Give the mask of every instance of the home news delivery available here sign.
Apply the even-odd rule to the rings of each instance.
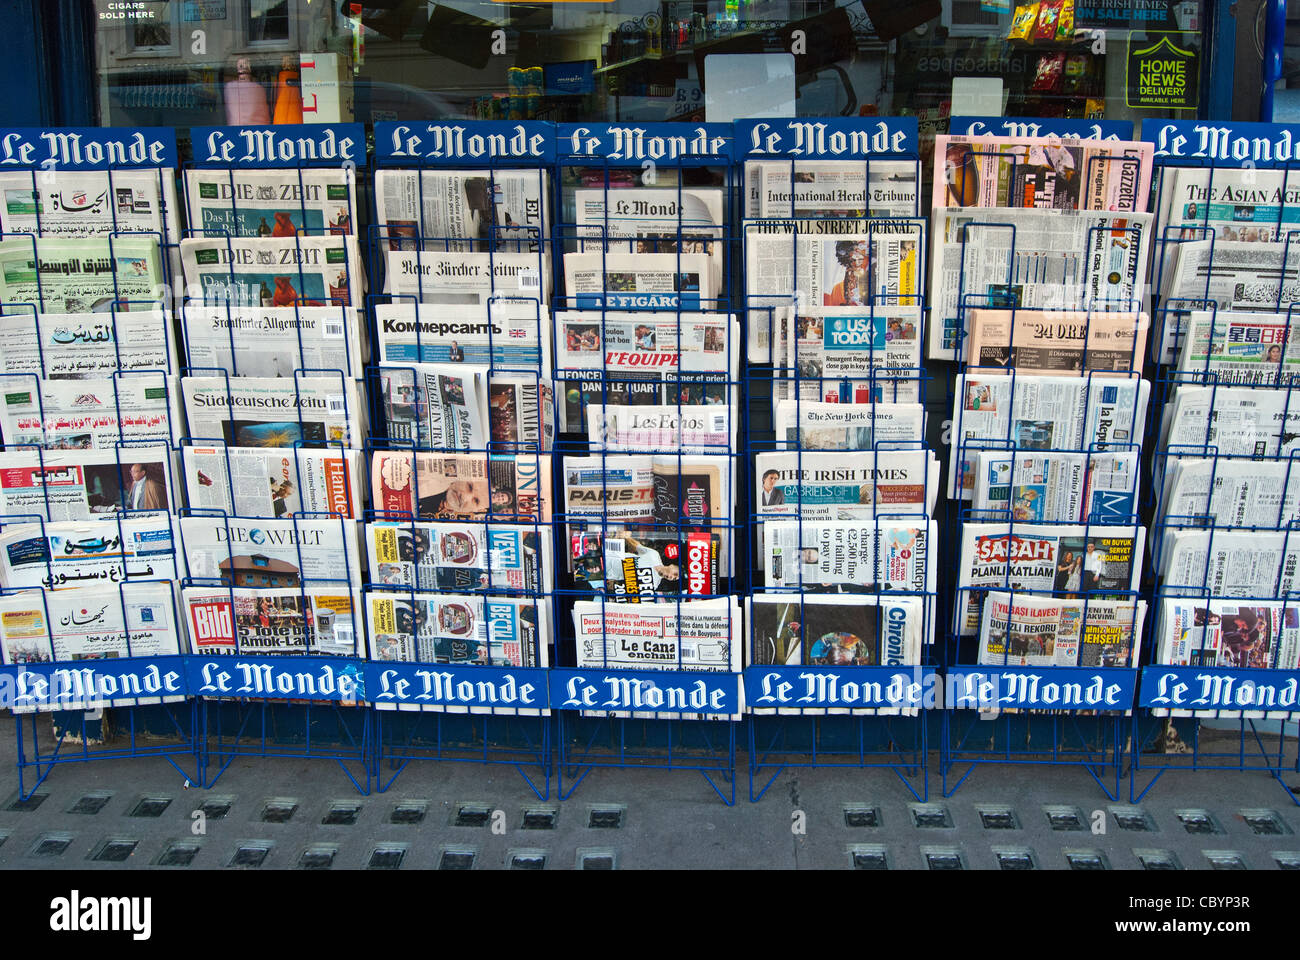
[[[1163,110],[1195,109],[1198,102],[1199,74],[1199,52],[1175,43],[1168,35],[1157,37],[1145,44],[1135,42],[1130,44],[1126,89],[1126,102],[1129,107],[1165,109]]]

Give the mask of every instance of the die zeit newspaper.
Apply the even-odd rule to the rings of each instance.
[[[956,628],[961,636],[974,635],[979,629],[985,591],[1011,588],[1068,598],[1104,596],[1106,592],[1136,591],[1139,587],[1146,528],[1092,525],[1016,525],[1009,531],[1006,523],[964,523],[958,561],[959,602],[956,606]]]
[[[296,235],[356,234],[355,174],[351,167],[263,171],[220,169],[190,169],[185,172],[188,221],[197,234],[206,237],[292,237]]]
[[[323,236],[188,238],[181,241],[181,257],[188,298],[201,304],[258,307],[308,306],[362,306],[365,285],[356,238],[350,235]]]

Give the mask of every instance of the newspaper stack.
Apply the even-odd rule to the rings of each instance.
[[[1166,460],[1157,519],[1173,525],[1198,525],[1212,522],[1220,529],[1250,525],[1283,528],[1300,519],[1300,468],[1290,460],[1256,460],[1187,456],[1169,456]]]
[[[220,441],[238,447],[340,447],[359,447],[365,434],[365,418],[355,380],[338,376],[254,377],[181,377],[181,387],[188,423],[188,436],[205,442]]]
[[[1129,522],[1137,515],[1140,455],[1138,450],[1109,453],[1039,452],[1033,451],[974,451],[972,500],[973,514],[982,519],[1006,519],[1016,523],[1086,522],[1115,524]]]
[[[179,244],[188,299],[204,305],[230,305],[234,307],[360,307],[365,287],[356,238],[350,235],[247,238],[187,238]]]
[[[0,513],[7,517],[42,518],[47,521],[98,519],[123,514],[166,514],[174,511],[171,450],[163,443],[147,442],[124,446],[114,450],[48,450],[20,449],[5,452],[5,469],[0,471]]]
[[[277,519],[304,514],[317,517],[327,514],[349,519],[359,518],[364,497],[364,475],[358,471],[359,451],[348,449],[307,449],[301,446],[281,449],[262,447],[237,447],[218,444],[183,446],[180,451],[180,467],[189,508],[245,518]]]
[[[878,517],[913,515],[933,516],[939,481],[939,464],[931,449],[876,449],[869,455],[846,457],[836,453],[787,451],[757,453],[754,461],[755,503],[760,521],[780,517],[800,517],[805,520],[873,520]]]
[[[123,444],[151,441],[172,444],[182,432],[179,427],[176,378],[162,374],[144,373],[107,379],[46,380],[33,376],[7,377],[0,412],[0,434],[6,447],[25,446],[64,450],[113,450]]]
[[[1046,375],[1089,372],[1124,375],[1142,371],[1149,320],[1145,313],[1109,310],[1104,307],[1093,311],[1060,311],[973,309],[969,311],[969,335],[964,344],[965,359],[970,368],[1014,369],[1018,375]]]
[[[1210,385],[1290,387],[1300,385],[1300,318],[1288,317],[1286,313],[1215,311],[1187,311],[1175,338],[1181,337],[1182,346],[1176,367],[1178,382]]]
[[[292,378],[298,371],[338,371],[341,376],[356,380],[362,376],[366,345],[358,330],[364,327],[356,308],[341,306],[239,306],[228,303],[212,307],[190,302],[181,308],[185,328],[187,365],[194,372],[224,372],[231,376]]]
[[[1180,384],[1173,391],[1172,397],[1165,405],[1160,430],[1160,448],[1180,454],[1285,458],[1300,447],[1300,403],[1295,403],[1287,390],[1208,386]]]
[[[191,235],[209,238],[228,237],[274,238],[356,233],[355,175],[350,166],[334,169],[310,168],[267,170],[189,169],[185,174],[188,219]]]
[[[257,588],[221,586],[217,587],[193,587],[182,590],[182,610],[187,622],[193,652],[204,655],[221,654],[258,656],[280,654],[358,657],[358,638],[362,632],[360,597],[356,592],[338,587]]]
[[[919,213],[919,173],[916,161],[872,159],[867,161],[799,160],[747,160],[744,169],[746,218],[819,217],[831,219],[852,219],[894,217],[916,217]]]
[[[171,315],[158,304],[151,309],[144,304],[124,305],[122,310],[73,314],[44,311],[39,313],[6,304],[4,316],[0,316],[0,375],[39,373],[45,379],[82,380],[109,377],[119,373],[172,372],[178,368]]]
[[[544,377],[550,374],[550,313],[539,301],[494,299],[480,307],[461,304],[429,305],[399,298],[395,303],[375,305],[378,361],[384,363],[461,362],[493,365],[498,370],[537,372]]]
[[[392,519],[483,521],[530,523],[534,521],[549,522],[551,514],[551,469],[549,456],[536,454],[498,455],[412,452],[408,451],[374,451],[370,467],[374,509]]]
[[[648,603],[672,600],[682,596],[715,596],[721,593],[719,561],[723,539],[720,534],[701,530],[679,531],[675,529],[644,527],[631,532],[616,524],[606,528],[572,532],[569,537],[569,560],[576,590],[588,589],[609,599],[627,603]]]
[[[19,238],[0,241],[0,303],[29,305],[41,313],[104,313],[111,311],[155,310],[168,300],[158,238],[152,237],[115,236],[95,239],[39,238]]]
[[[1300,530],[1183,529],[1165,528],[1160,548],[1160,574],[1163,578],[1162,593],[1167,596],[1202,596],[1244,598],[1289,596],[1297,588],[1296,575],[1300,567]]]
[[[379,241],[388,250],[488,251],[531,253],[535,262],[546,244],[550,229],[547,213],[549,202],[548,176],[544,170],[436,170],[378,169],[374,175]]]
[[[1125,600],[1048,598],[1025,594],[990,591],[985,599],[980,627],[979,663],[998,666],[1074,666],[1104,668],[1126,668],[1132,664],[1135,644],[1141,636],[1146,610],[1146,601]]]
[[[151,516],[52,522],[43,524],[13,522],[0,530],[0,586],[7,590],[41,588],[54,591],[109,586],[130,581],[179,579],[178,551],[171,517],[160,514]]]
[[[168,168],[148,170],[77,171],[56,169],[0,174],[0,194],[5,200],[0,206],[0,234],[32,233],[43,237],[100,237],[112,234],[119,238],[131,233],[152,234],[156,242],[174,242],[180,236],[175,189],[175,172]]]
[[[391,250],[387,253],[384,292],[397,299],[425,304],[466,305],[478,308],[479,323],[486,318],[486,311],[501,304],[515,305],[536,317],[541,316],[551,295],[550,271],[547,259],[539,253],[513,252],[450,252],[440,246],[429,250]]]
[[[523,524],[491,523],[433,523],[383,520],[364,525],[371,584],[384,587],[409,587],[421,592],[452,592],[516,590],[538,595],[547,591],[553,571],[552,541],[547,528],[536,529]]]
[[[310,519],[248,520],[221,515],[190,514],[178,520],[188,576],[196,580],[218,581],[223,585],[246,587],[297,587],[301,585],[332,585],[337,589],[360,583],[359,532],[355,521],[336,519]]]

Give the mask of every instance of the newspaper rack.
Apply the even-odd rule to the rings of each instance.
[[[557,278],[566,284],[555,311],[575,311],[562,331],[557,317],[555,394],[565,405],[566,431],[557,442],[557,553],[567,560],[557,595],[557,665],[550,670],[552,708],[556,711],[559,797],[566,800],[593,769],[650,768],[698,772],[726,805],[735,804],[736,721],[741,711],[738,594],[737,541],[744,531],[735,511],[740,335],[730,316],[735,283],[731,124],[595,123],[559,125],[556,231]],[[652,475],[650,513],[633,518],[610,516],[620,494],[614,484],[634,460]],[[630,395],[639,389],[663,413],[661,425],[671,436],[610,428],[611,411],[637,410]],[[710,429],[686,441],[685,408],[696,405],[727,414]],[[651,618],[649,640],[631,640],[623,630],[641,616]],[[694,369],[686,358],[695,351],[722,359]],[[688,327],[701,332],[700,345],[688,339]],[[575,362],[582,351],[598,362]],[[635,364],[653,360],[652,373]]]
[[[934,495],[937,482],[924,429],[928,376],[921,363],[927,223],[920,215],[920,166],[915,119],[872,118],[828,121],[751,120],[737,124],[737,161],[746,171],[746,197],[760,205],[747,211],[744,260],[752,275],[761,255],[756,246],[772,233],[789,233],[793,249],[790,290],[759,290],[756,275],[746,277],[749,365],[745,381],[746,461],[754,468],[743,486],[749,524],[745,673],[750,801],[759,801],[787,765],[891,770],[915,800],[928,799],[928,710],[935,705]],[[815,165],[833,162],[844,179],[858,172],[864,185],[860,203],[843,196],[844,214],[798,209],[800,182],[817,189]],[[871,484],[870,508],[811,517],[805,499],[822,507],[823,484],[816,479],[815,458],[835,458],[847,485]],[[883,465],[910,458],[920,463],[919,502],[892,511],[874,493]],[[879,404],[915,404],[918,420],[906,439],[882,439],[876,429],[887,430]],[[820,431],[816,425],[825,400],[836,410],[870,412],[859,424]],[[861,248],[867,274],[864,294],[850,295],[845,247]],[[911,182],[912,202],[878,209],[880,192]],[[769,195],[764,167],[778,173],[789,194],[789,214]],[[893,537],[902,535],[903,584],[885,571]],[[832,289],[814,264],[842,263],[844,279]],[[881,264],[880,238],[896,235],[908,239]],[[793,556],[776,543],[783,527],[794,527]],[[777,417],[782,406],[793,409],[793,426]],[[826,582],[808,580],[820,571]],[[855,527],[857,543],[846,541]]]

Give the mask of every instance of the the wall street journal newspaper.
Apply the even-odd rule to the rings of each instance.
[[[34,375],[5,378],[0,407],[0,434],[7,446],[31,445],[52,449],[83,450],[111,450],[123,442],[155,440],[173,444],[182,433],[176,378],[160,373],[142,373],[108,379],[64,380],[42,380]]]
[[[945,207],[935,209],[932,232],[934,247],[929,298],[928,355],[934,359],[957,359],[966,324],[962,322],[965,310],[978,307],[1015,307],[1034,309],[1106,309],[1135,310],[1142,307],[1152,215],[1041,210],[996,210]]]
[[[177,520],[189,577],[204,580],[218,580],[224,585],[243,587],[330,587],[341,592],[361,584],[360,540],[356,521],[336,519],[247,519],[216,515],[189,515]]]
[[[920,443],[924,438],[925,412],[921,403],[850,403],[791,400],[777,400],[774,419],[777,444],[793,450],[871,450],[876,443],[889,444]]]
[[[500,522],[549,521],[551,514],[551,468],[549,455],[523,454],[506,455],[414,453],[399,450],[374,452],[370,468],[374,507],[391,518],[408,517],[425,520],[490,520]]]
[[[359,594],[342,587],[251,588],[217,586],[182,589],[182,614],[187,622],[193,652],[204,655],[221,654],[268,655],[273,654],[320,655],[351,657],[362,655],[358,642],[363,628]]]
[[[27,449],[8,451],[0,475],[0,507],[6,517],[43,516],[47,521],[89,519],[124,511],[167,513],[176,506],[172,493],[172,457],[167,445],[147,442],[114,450],[58,450],[42,451]]]
[[[232,446],[292,447],[296,444],[315,447],[337,444],[359,446],[365,434],[365,416],[354,379],[329,375],[282,378],[228,377],[182,377],[180,386],[188,422],[188,435],[201,441],[221,440]]]
[[[514,252],[445,252],[441,246],[433,250],[391,251],[387,254],[384,293],[419,303],[484,307],[518,300],[526,316],[537,317],[542,314],[551,292],[549,255]]]
[[[1178,363],[1178,382],[1229,385],[1295,386],[1300,382],[1300,318],[1292,317],[1289,321],[1285,312],[1276,314],[1244,312],[1190,311],[1186,317]]]
[[[0,374],[37,374],[50,379],[88,379],[111,376],[115,373],[153,371],[167,373],[178,369],[171,317],[160,308],[78,314],[16,312],[6,303],[4,316],[0,316]]]
[[[159,515],[151,517],[128,516],[124,518],[30,524],[19,522],[5,526],[0,532],[0,585],[7,589],[43,587],[52,590],[107,586],[133,580],[179,580],[179,549],[169,517]]]
[[[354,171],[350,167],[324,168],[301,168],[272,170],[188,169],[185,173],[188,222],[194,235],[204,237],[291,237],[298,235],[356,234],[356,189]]]
[[[755,504],[760,520],[796,515],[806,520],[869,520],[879,517],[933,513],[939,478],[939,466],[932,450],[922,449],[876,449],[868,455],[844,456],[837,453],[784,451],[758,453],[755,458]]]
[[[535,595],[543,591],[552,573],[552,540],[549,527],[520,524],[423,523],[408,521],[368,522],[365,532],[371,583],[384,586],[407,586],[419,591],[523,590]]]
[[[1005,523],[964,523],[958,563],[959,600],[956,606],[957,627],[961,635],[972,635],[978,630],[985,589],[1009,589],[1046,592],[1069,598],[1102,596],[1107,592],[1132,592],[1139,588],[1146,529],[1140,526],[1060,525],[1027,525],[1010,527]]]
[[[976,449],[1057,450],[1082,450],[1133,449],[1142,439],[1151,384],[1137,378],[1049,377],[988,374],[960,374],[957,379],[954,396],[953,431],[954,456],[949,474],[949,497],[969,498],[975,482],[972,457]]]
[[[224,370],[232,376],[263,377],[292,377],[297,370],[319,373],[337,369],[350,378],[361,379],[364,369],[364,353],[358,326],[365,326],[354,307],[329,307],[209,306],[187,303],[182,312],[186,332],[187,366],[199,371]]]
[[[399,300],[390,304],[376,304],[374,308],[378,335],[378,361],[393,363],[432,362],[462,362],[487,364],[518,371],[537,370],[543,377],[550,372],[550,313],[537,301],[494,300],[482,306],[454,305],[431,306],[415,302]]]
[[[745,162],[746,218],[812,217],[833,218],[894,217],[914,217],[919,214],[918,167],[916,161],[872,159],[868,161],[801,160],[749,160]]]
[[[839,400],[847,403],[912,401],[919,398],[922,362],[921,353],[921,307],[904,304],[865,308],[826,308],[806,315],[801,311],[786,321],[793,324],[793,336],[788,331],[779,339],[789,350],[779,372],[784,377],[773,384],[774,397],[787,400],[797,392],[804,400]]]
[[[721,592],[719,577],[720,534],[699,530],[679,533],[676,529],[649,528],[628,532],[615,526],[569,534],[569,559],[576,589],[588,589],[611,600],[634,603],[671,599],[681,595],[715,595]]]
[[[974,309],[969,312],[970,333],[964,345],[965,360],[971,368],[1014,368],[1018,374],[1041,375],[1091,371],[1098,373],[1142,371],[1149,319],[1145,313],[1109,311],[1104,308],[1090,311],[1057,311]]]
[[[1219,456],[1288,456],[1293,450],[1300,449],[1300,407],[1290,402],[1288,391],[1234,387],[1178,385],[1165,407],[1161,427],[1162,448],[1188,454],[1217,452]]]
[[[706,310],[721,308],[713,265],[708,255],[700,253],[570,253],[564,256],[566,293],[565,306],[574,309],[611,309]]]
[[[1296,578],[1300,565],[1300,531],[1254,531],[1166,529],[1161,550],[1161,571],[1164,595],[1173,596],[1264,597],[1285,597],[1297,587]]]
[[[1008,519],[1015,522],[1085,522],[1119,524],[1131,522],[1138,512],[1139,454],[1136,450],[1115,452],[1087,453],[988,450],[974,452],[972,507],[987,519]]]
[[[1300,518],[1300,466],[1288,460],[1245,460],[1190,456],[1168,458],[1163,479],[1163,492],[1157,514],[1168,523],[1196,525],[1211,519],[1219,527],[1259,526],[1284,528]]]
[[[1155,145],[1147,142],[989,136],[938,136],[934,139],[934,207],[1018,207],[1059,210],[1146,211]]]
[[[176,242],[180,237],[178,222],[174,170],[166,169],[92,171],[50,170],[0,173],[0,233],[30,233],[48,237],[88,237],[139,232],[155,234],[158,241]]]
[[[396,443],[411,445],[417,449],[463,450],[484,450],[487,446],[488,398],[487,393],[488,367],[469,364],[412,364],[408,365],[380,365],[376,377],[382,403],[381,411],[386,436]]]
[[[548,238],[549,225],[546,218],[549,189],[545,170],[437,170],[381,169],[374,174],[380,245],[395,250],[485,251],[491,248],[506,252],[530,252],[536,254]]]
[[[0,241],[0,301],[7,305],[30,304],[43,313],[102,313],[112,310],[128,311],[153,310],[166,298],[158,239],[154,238],[116,237],[95,239],[39,238],[19,238]]]
[[[333,514],[346,518],[360,518],[364,492],[364,478],[358,470],[360,451],[335,448],[326,449],[216,446],[185,446],[180,449],[181,465],[189,507],[196,509],[218,510],[245,518],[273,519],[301,514]]]
[[[726,454],[735,450],[735,425],[731,419],[729,406],[684,404],[677,405],[589,406],[586,411],[589,444],[591,452],[610,451],[644,452],[649,451]]]
[[[361,306],[366,286],[355,237],[348,235],[251,238],[191,238],[181,241],[181,254],[187,297],[202,304],[247,307]]]

